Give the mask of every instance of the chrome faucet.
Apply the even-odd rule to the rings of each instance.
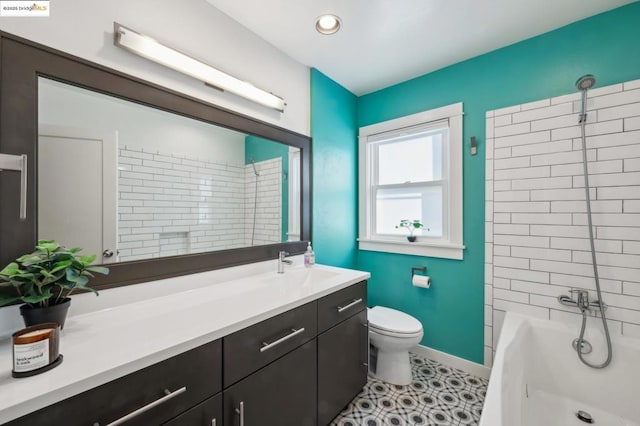
[[[558,302],[566,306],[570,306],[579,308],[581,312],[590,312],[592,308],[602,311],[606,309],[606,305],[598,300],[590,301],[588,291],[584,289],[574,289],[569,290],[571,296],[564,295],[558,296]],[[576,299],[573,295],[577,295]]]
[[[293,261],[290,259],[286,259],[286,258],[289,254],[288,252],[284,251],[280,251],[278,255],[278,268],[277,272],[280,274],[284,274],[284,264],[288,264],[289,265],[293,264]]]

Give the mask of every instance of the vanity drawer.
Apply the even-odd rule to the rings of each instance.
[[[208,399],[189,410],[166,423],[162,426],[222,426],[223,419],[222,414],[223,409],[222,404],[222,393],[220,393]]]
[[[367,307],[367,282],[363,281],[326,296],[318,301],[318,332],[321,333],[332,327],[342,321],[359,312]]]
[[[13,421],[7,425],[41,426],[60,425],[70,426],[79,425],[104,426],[137,411],[138,415],[133,416],[123,424],[130,425],[158,425],[173,418],[219,392],[222,388],[221,371],[221,341],[217,340],[148,367]]]
[[[239,331],[228,336],[223,339],[223,360],[224,384],[225,388],[236,382],[308,341],[316,337],[317,333],[317,305],[314,301]]]

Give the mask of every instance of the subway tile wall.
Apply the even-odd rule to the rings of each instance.
[[[282,241],[282,219],[281,215],[282,207],[282,160],[278,158],[256,163],[257,177],[250,165],[245,167],[244,188],[245,186],[244,215],[245,245],[259,245],[276,243]]]
[[[596,298],[588,235],[580,130],[578,118],[581,107],[579,93],[486,112],[486,169],[485,320],[485,364],[490,367],[505,311],[513,311],[537,317],[566,322],[578,329],[581,318],[578,310],[558,304],[557,297],[575,287],[588,289],[592,298]],[[588,91],[586,142],[596,250],[603,299],[609,306],[606,313],[612,333],[640,337],[640,80],[636,80]],[[589,319],[590,328],[602,329],[599,319]]]
[[[138,149],[124,146],[119,149],[118,166],[118,248],[120,261],[126,261],[241,247],[251,245],[251,229],[254,219],[248,220],[248,212],[253,210],[255,184],[250,176],[256,177],[251,166],[216,163],[189,158],[183,155],[144,152]],[[280,242],[281,204],[281,159],[274,159],[255,164],[261,175],[258,179],[258,211],[256,217],[256,245]]]

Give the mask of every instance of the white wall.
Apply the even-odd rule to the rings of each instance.
[[[192,159],[223,164],[228,163],[238,165],[244,165],[244,146],[245,134],[181,116],[47,79],[41,78],[39,83],[38,116],[39,124],[88,129],[111,134],[118,131],[118,147],[142,150],[148,153],[169,153],[179,155],[187,155]]]
[[[588,289],[590,298],[596,299],[588,236],[579,121],[580,93],[573,94],[487,112],[485,310],[485,363],[490,364],[505,313],[511,311],[567,323],[575,329],[577,338],[581,319],[578,309],[561,305],[556,298],[574,287]],[[640,338],[640,80],[589,90],[588,117],[586,128],[595,243],[603,299],[608,306],[606,313],[613,338],[622,334]],[[587,332],[595,346],[604,345],[600,318],[590,318]]]
[[[259,176],[255,175],[253,167],[247,164],[244,169],[244,192],[245,196],[244,203],[244,221],[245,237],[244,246],[251,246],[276,243],[281,241],[282,213],[282,158],[276,158],[255,163]]]
[[[37,18],[5,17],[0,20],[0,29],[37,42],[210,102],[306,135],[310,135],[309,68],[298,63],[203,0],[174,1],[160,0],[119,0],[101,1],[57,0],[50,3],[51,13],[49,17]],[[252,84],[283,97],[287,104],[283,114],[229,94],[218,92],[193,79],[136,56],[113,45],[113,25],[114,21],[152,37]]]

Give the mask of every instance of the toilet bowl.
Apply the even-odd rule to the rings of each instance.
[[[370,343],[373,347],[370,355],[369,370],[370,375],[390,384],[407,385],[412,382],[412,376],[409,355],[409,349],[417,345],[421,340],[423,336],[422,324],[415,318],[405,313],[385,307],[378,306],[368,309],[369,335]]]

